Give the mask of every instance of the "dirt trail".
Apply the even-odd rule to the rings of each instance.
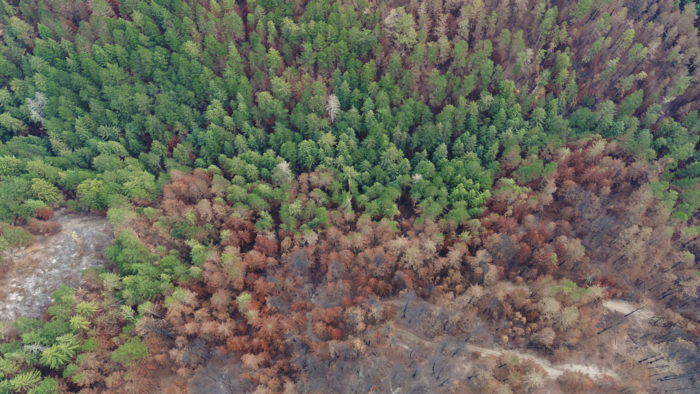
[[[504,353],[511,353],[519,358],[533,361],[539,364],[546,371],[550,378],[556,378],[561,375],[566,371],[579,372],[584,374],[588,374],[591,378],[596,379],[607,375],[617,379],[618,375],[610,369],[590,364],[589,365],[577,364],[552,364],[546,359],[530,354],[517,351],[488,348],[472,345],[466,345],[472,351],[477,351],[487,355],[499,356]],[[626,301],[614,299],[604,301],[603,306],[610,311],[620,313],[640,321],[645,322],[653,318],[654,313],[649,310]]]
[[[521,359],[525,359],[533,361],[537,363],[546,371],[550,378],[556,378],[567,371],[578,372],[589,375],[592,379],[597,379],[606,375],[617,379],[618,375],[610,369],[590,364],[589,365],[579,364],[551,364],[548,360],[538,356],[518,351],[488,348],[472,345],[467,345],[468,349],[472,351],[476,351],[488,355],[499,356],[505,353],[509,353],[514,355]],[[622,300],[613,299],[604,301],[603,306],[610,311],[620,313],[640,321],[645,322],[653,318],[654,313],[649,310]]]
[[[0,321],[11,321],[20,316],[39,316],[51,301],[51,293],[63,284],[74,285],[79,284],[82,271],[90,266],[101,266],[105,264],[104,249],[112,243],[113,237],[112,229],[105,218],[93,215],[81,215],[61,210],[56,212],[55,220],[62,225],[62,230],[53,236],[37,236],[36,243],[26,248],[4,251],[2,267],[0,271]]]
[[[609,376],[618,379],[619,377],[615,372],[607,368],[594,365],[574,364],[570,363],[566,364],[553,364],[547,359],[528,353],[516,350],[502,349],[495,347],[490,348],[469,344],[465,347],[472,352],[478,352],[490,356],[499,356],[506,354],[516,356],[520,359],[530,360],[540,365],[551,379],[555,379],[567,371],[578,372],[589,375],[593,379],[598,379],[604,376]],[[390,322],[391,330],[394,334],[399,334],[411,342],[432,342],[417,335],[411,330],[401,327]]]
[[[627,316],[630,316],[642,321],[647,321],[651,319],[655,314],[649,310],[635,305],[630,302],[614,299],[604,301],[603,306],[611,311],[620,313]]]
[[[466,345],[470,351],[479,352],[488,355],[499,356],[505,353],[514,355],[521,359],[530,360],[540,365],[547,373],[549,377],[555,379],[567,371],[577,372],[589,375],[592,379],[597,379],[605,376],[609,376],[617,379],[618,375],[614,371],[601,367],[593,365],[573,364],[557,364],[553,365],[547,360],[541,357],[518,351],[487,348],[473,345]]]

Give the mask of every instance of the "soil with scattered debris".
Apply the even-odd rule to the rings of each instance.
[[[42,314],[51,301],[51,293],[64,284],[72,286],[79,285],[82,271],[92,266],[104,266],[106,260],[104,255],[105,249],[113,242],[113,231],[106,218],[100,216],[73,213],[63,209],[57,211],[54,220],[62,226],[61,231],[54,235],[46,236],[37,236],[34,244],[27,247],[10,249],[3,252],[0,268],[0,321],[11,321],[20,316],[35,317]]]

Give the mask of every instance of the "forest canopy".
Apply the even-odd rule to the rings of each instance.
[[[439,317],[446,339],[483,334],[468,323],[481,319],[501,344],[562,359],[567,351],[592,356],[581,337],[605,324],[600,300],[624,296],[668,308],[667,325],[679,328],[667,342],[697,345],[698,219],[700,204],[700,85],[697,1],[647,0],[437,0],[433,1],[225,0],[0,0],[0,251],[31,244],[34,237],[59,231],[52,220],[56,207],[107,216],[115,231],[115,242],[106,250],[107,267],[86,272],[82,288],[60,287],[42,318],[21,318],[0,327],[0,392],[189,390],[209,368],[239,376],[224,383],[232,391],[307,392],[345,390],[352,362],[384,363],[365,348],[387,345],[378,332],[395,323],[428,341],[439,334],[426,333],[417,316]],[[543,387],[541,366],[509,361],[502,373],[483,360],[471,377],[434,369],[446,360],[443,353],[432,360],[431,383],[416,383],[417,391],[531,391]],[[652,389],[660,384],[649,371],[629,368],[610,384],[566,372],[551,387],[562,392]],[[429,374],[402,355],[393,371],[381,371],[353,387],[357,391],[383,390],[389,376]],[[657,282],[641,285],[653,273]]]

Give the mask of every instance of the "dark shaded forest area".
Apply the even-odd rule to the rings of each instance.
[[[79,285],[59,287],[41,318],[0,319],[0,393],[109,392],[127,393],[526,392],[699,392],[700,197],[700,83],[697,3],[692,1],[550,0],[311,1],[155,0],[0,0],[0,250],[6,256],[62,229],[53,212],[63,208],[86,215],[105,215],[114,229],[114,242],[106,251],[107,267],[87,269]]]

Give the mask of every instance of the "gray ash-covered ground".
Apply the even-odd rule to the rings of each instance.
[[[100,216],[71,213],[64,209],[56,212],[54,220],[62,226],[61,231],[53,236],[36,236],[36,242],[29,247],[9,250],[3,253],[0,274],[0,321],[11,321],[20,316],[33,317],[41,315],[51,301],[51,293],[63,284],[75,286],[80,283],[81,273],[86,268],[105,265],[104,251],[113,241],[113,231],[106,218]]]

